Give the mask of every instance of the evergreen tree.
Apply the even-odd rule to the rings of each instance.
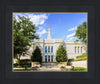
[[[56,61],[59,62],[66,62],[67,60],[67,52],[65,48],[64,49],[63,44],[61,44],[58,49],[56,53]]]
[[[36,47],[36,48],[32,54],[31,59],[32,62],[42,62],[42,56],[40,48],[37,46]]]

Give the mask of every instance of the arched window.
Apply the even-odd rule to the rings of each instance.
[[[75,54],[76,52],[76,46],[75,48]]]
[[[79,46],[78,48],[78,54],[79,52]]]
[[[82,46],[81,48],[81,54],[82,52]]]

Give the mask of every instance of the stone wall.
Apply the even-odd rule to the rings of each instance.
[[[77,61],[71,62],[72,64],[72,66],[77,67],[82,67],[87,68],[87,60],[85,61]]]

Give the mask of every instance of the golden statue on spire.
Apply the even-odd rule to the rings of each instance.
[[[50,29],[50,24],[48,22],[49,27]]]

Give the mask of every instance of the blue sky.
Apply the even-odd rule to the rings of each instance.
[[[57,38],[62,38],[64,40],[69,41],[73,41],[77,39],[77,38],[72,36],[75,34],[77,27],[78,26],[84,22],[85,20],[87,23],[87,13],[14,13],[14,15],[16,18],[17,19],[18,19],[18,15],[32,18],[30,19],[33,23],[34,24],[39,28],[37,31],[37,36],[38,34],[40,38],[44,38],[45,39],[47,38],[48,30],[48,23],[50,24],[51,36],[52,39]]]

